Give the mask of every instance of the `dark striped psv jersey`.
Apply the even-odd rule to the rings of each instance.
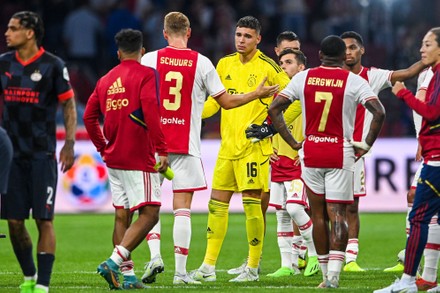
[[[74,94],[70,84],[68,72],[63,61],[54,55],[46,51],[41,47],[37,54],[26,62],[20,59],[16,50],[0,55],[0,91],[4,99],[3,125],[12,141],[14,149],[14,157],[25,158],[35,158],[51,156],[56,151],[56,114],[58,102],[73,98]]]

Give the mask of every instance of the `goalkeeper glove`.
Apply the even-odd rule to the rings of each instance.
[[[276,129],[275,128],[272,124],[268,124],[265,120],[262,125],[252,124],[245,130],[246,136],[248,138],[252,139],[252,142],[257,142],[263,139],[271,137],[277,133]]]

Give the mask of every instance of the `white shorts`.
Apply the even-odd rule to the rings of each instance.
[[[172,181],[173,192],[190,192],[207,189],[207,184],[202,163],[201,158],[195,157],[191,155],[175,154],[169,154],[168,156],[170,168],[174,171],[174,177]],[[163,177],[161,174],[161,178],[163,181]]]
[[[302,178],[304,182],[311,191],[318,195],[324,195],[327,202],[347,203],[349,204],[353,203],[353,171],[343,169],[325,168],[311,168],[302,166]]]
[[[274,207],[277,209],[285,209],[287,203],[294,203],[303,205],[307,209],[309,208],[307,196],[306,197],[305,185],[301,179],[295,179],[291,181],[279,182],[271,182],[270,197],[269,205]]]
[[[130,211],[136,210],[145,205],[161,205],[161,190],[159,173],[152,173],[135,170],[124,170],[108,168],[109,179],[112,196],[113,206],[118,209],[130,209]]]
[[[412,189],[416,189],[418,180],[420,176],[421,171],[423,167],[423,161],[422,161],[419,166],[415,174],[412,182],[410,188]]]
[[[355,163],[354,168],[354,197],[361,197],[366,195],[366,191],[365,172],[365,159],[362,157]]]

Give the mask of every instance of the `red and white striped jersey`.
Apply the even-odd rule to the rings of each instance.
[[[162,49],[145,54],[142,58],[141,64],[155,68],[159,72],[160,78],[161,114],[162,127],[168,147],[168,153],[189,154],[200,158],[200,148],[201,116],[205,100],[208,95],[217,97],[226,91],[212,63],[209,59],[197,52],[190,49],[180,49],[169,46]]]
[[[391,82],[391,78],[393,71],[376,68],[372,67],[371,68],[363,67],[358,75],[365,79],[369,84],[376,96],[384,89],[388,88],[392,86]],[[353,139],[356,141],[364,141],[369,130],[373,116],[365,107],[359,104],[356,111],[355,128],[353,135]]]
[[[369,99],[377,99],[376,95],[364,79],[342,68],[321,66],[300,72],[294,76],[288,86],[278,94],[292,100],[299,99],[301,103],[303,118],[303,126],[305,139],[303,144],[302,153],[305,166],[315,168],[335,168],[353,170],[354,162],[354,150],[350,142],[353,136],[354,124],[356,109],[359,103],[365,104]]]

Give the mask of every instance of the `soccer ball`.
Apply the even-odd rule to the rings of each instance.
[[[402,250],[398,253],[397,258],[398,258],[397,261],[403,264],[404,264],[405,256],[405,249]]]

